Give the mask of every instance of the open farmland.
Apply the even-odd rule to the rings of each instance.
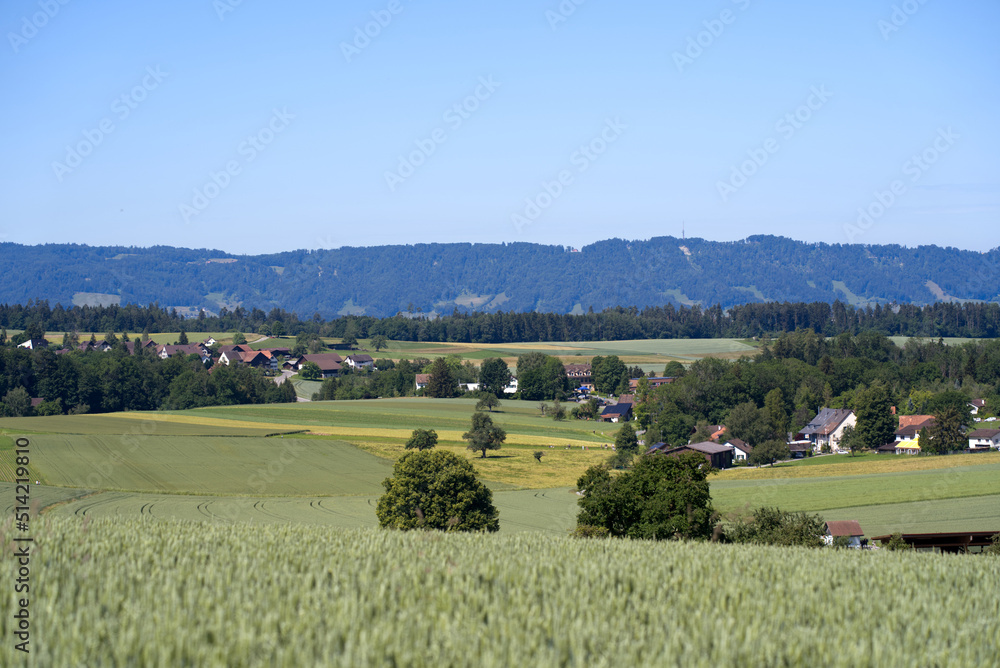
[[[539,352],[559,357],[564,363],[588,363],[593,356],[618,355],[626,364],[642,366],[645,370],[660,373],[668,361],[692,362],[709,356],[732,359],[757,353],[757,348],[745,341],[736,339],[640,339],[635,340],[583,342],[532,342],[495,344],[450,342],[446,343],[389,341],[388,347],[377,353],[368,345],[369,351],[373,356],[394,359],[424,357],[432,359],[443,355],[454,355],[477,363],[489,357],[500,357],[513,367],[518,356],[531,352]]]
[[[927,554],[867,553],[667,542],[585,541],[531,534],[504,536],[408,533],[361,530],[332,532],[320,527],[102,519],[50,516],[37,522],[32,578],[46,585],[32,591],[33,659],[40,665],[196,665],[297,666],[316,665],[468,665],[472,656],[477,666],[604,666],[672,664],[688,666],[751,665],[896,665],[987,666],[1000,654],[1000,592],[984,584],[1000,581],[1000,560]],[[0,557],[0,572],[7,582],[14,578],[18,562],[5,550]],[[16,665],[13,642],[0,646],[0,664]],[[0,614],[0,635],[11,638],[13,617]]]
[[[260,524],[293,523],[345,529],[378,527],[375,511],[378,496],[325,496],[299,497],[219,496],[69,489],[39,485],[31,488],[31,498],[46,515],[52,514],[96,518],[140,518],[162,520],[186,520],[212,522],[248,522]],[[502,491],[494,491],[494,502],[500,513],[500,532],[507,533],[529,531],[564,536],[575,526],[578,498],[572,489]],[[13,510],[14,484],[0,482],[0,510],[9,513]]]
[[[216,495],[251,494],[267,496],[310,495],[370,495],[382,493],[380,481],[392,473],[391,462],[366,453],[349,444],[325,439],[303,439],[151,436],[131,439],[109,436],[32,435],[32,466],[42,481],[55,486],[95,489]]]
[[[997,494],[1000,477],[1000,464],[986,464],[978,466],[956,467],[931,471],[920,471],[863,475],[728,481],[711,478],[711,492],[716,508],[724,512],[732,511],[748,504],[752,507],[763,506],[775,506],[788,510],[816,511],[851,507],[980,496]],[[1000,507],[995,514],[1000,518]]]

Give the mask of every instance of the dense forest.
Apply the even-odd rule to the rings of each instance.
[[[355,314],[383,317],[401,313],[499,312],[582,313],[627,305],[643,308],[668,304],[731,307],[742,304],[770,302],[880,304],[922,304],[955,300],[1000,300],[1000,248],[981,253],[956,248],[810,244],[772,236],[753,236],[736,243],[662,237],[638,241],[614,239],[591,244],[574,253],[566,247],[531,244],[427,244],[296,251],[254,256],[240,256],[204,249],[0,244],[0,303],[23,303],[40,299],[68,306],[74,303],[157,304],[218,314],[223,307],[270,310],[276,307],[308,316]]]
[[[51,307],[46,301],[36,301],[25,304],[0,305],[0,325],[3,329],[60,332],[236,332],[278,335],[366,338],[381,335],[393,340],[445,342],[498,343],[541,341],[587,341],[665,338],[730,338],[773,337],[802,328],[827,336],[875,331],[887,336],[992,338],[1000,336],[1000,306],[996,303],[939,303],[923,306],[901,304],[856,307],[837,302],[744,304],[725,310],[719,304],[709,308],[674,306],[615,308],[579,315],[531,312],[460,313],[439,317],[406,317],[341,316],[327,321],[317,314],[305,320],[283,309],[222,309],[218,315],[183,318],[174,311],[154,305]]]

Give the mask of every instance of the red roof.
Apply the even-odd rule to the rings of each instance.
[[[864,533],[857,520],[847,520],[845,521],[830,521],[826,522],[827,531],[830,535],[835,537],[840,536],[845,536],[849,537],[856,536],[863,536]]]

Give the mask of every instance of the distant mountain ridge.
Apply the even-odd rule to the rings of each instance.
[[[762,301],[924,304],[955,300],[1000,301],[1000,248],[981,253],[956,248],[811,244],[773,236],[753,236],[736,243],[662,237],[639,241],[612,239],[595,243],[571,253],[567,247],[522,243],[498,244],[422,244],[293,251],[251,257],[218,251],[160,246],[148,248],[50,244],[35,246],[0,243],[0,304],[45,300],[53,304],[138,303],[217,312],[223,307],[283,308],[307,317],[316,312],[325,317],[346,313],[386,316],[401,312],[503,311],[582,312],[610,307],[676,304],[730,307],[737,304]]]

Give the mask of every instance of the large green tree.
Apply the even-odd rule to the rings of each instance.
[[[503,396],[504,390],[511,381],[512,375],[506,362],[500,358],[487,358],[481,364],[478,377],[481,391],[492,393],[497,399]]]
[[[606,467],[591,467],[577,482],[582,497],[578,502],[581,509],[577,519],[577,527],[604,527],[611,536],[645,539],[709,539],[717,520],[712,506],[707,477],[712,470],[701,455],[691,453],[679,456],[651,455],[641,457],[631,470],[613,476]]]
[[[424,393],[430,397],[441,398],[453,397],[456,393],[457,387],[457,383],[447,362],[444,357],[439,357],[432,363],[427,386]]]
[[[780,438],[783,438],[789,429],[789,417],[785,406],[784,397],[781,388],[774,388],[765,395],[764,410],[765,414],[772,432]]]
[[[518,387],[521,398],[532,401],[557,399],[565,397],[568,381],[564,366],[558,358],[536,352],[518,356],[517,369]]]
[[[474,469],[470,462],[450,452],[441,450],[428,450],[407,453],[394,464],[393,476],[384,481],[385,494],[378,499],[376,514],[382,527],[406,530],[419,529],[433,529],[445,531],[483,531],[494,532],[499,529],[499,514],[492,501],[492,492],[476,477]]]
[[[626,422],[621,425],[616,435],[615,442],[615,451],[630,454],[635,453],[639,448],[638,439],[635,431],[630,423]]]
[[[619,391],[623,384],[627,389],[628,375],[628,370],[624,362],[616,355],[596,356],[592,358],[591,363],[592,377],[595,389],[600,393],[611,394]]]
[[[463,434],[462,438],[468,441],[467,449],[483,453],[482,458],[486,457],[486,450],[499,450],[506,437],[506,431],[494,424],[492,418],[486,413],[476,412],[472,415],[470,431]]]
[[[928,452],[932,454],[945,454],[949,452],[966,449],[969,441],[963,430],[963,415],[957,408],[948,406],[935,415],[935,421],[929,429],[929,447]]]
[[[894,440],[894,433],[897,427],[897,421],[892,412],[892,401],[887,387],[881,382],[875,382],[869,387],[855,393],[854,404],[854,409],[857,420],[854,433],[864,448],[875,449]]]
[[[760,410],[754,402],[743,402],[733,407],[729,412],[725,422],[728,434],[744,441],[754,447],[775,436],[774,432],[764,411]]]

